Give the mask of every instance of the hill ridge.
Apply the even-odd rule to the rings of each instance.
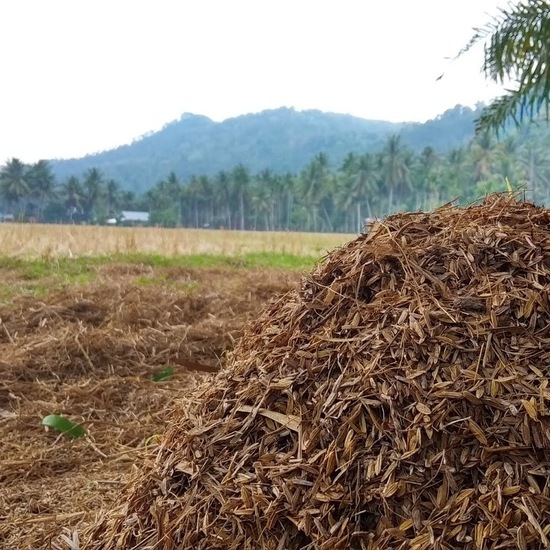
[[[195,174],[213,175],[221,170],[227,170],[242,162],[254,173],[267,168],[277,173],[300,171],[314,155],[320,152],[326,153],[332,164],[337,164],[350,152],[360,153],[379,149],[390,134],[400,133],[404,143],[417,150],[430,146],[440,150],[446,150],[463,145],[473,136],[474,122],[479,110],[458,105],[426,123],[410,122],[399,123],[380,120],[365,119],[348,114],[325,112],[316,109],[298,110],[291,107],[282,107],[233,117],[217,122],[204,115],[185,112],[177,119],[166,123],[160,130],[146,133],[131,142],[112,149],[72,159],[54,159],[50,162],[57,177],[60,181],[71,175],[80,174],[92,167],[100,169],[106,177],[116,179],[124,189],[142,193],[173,171],[184,180]]]

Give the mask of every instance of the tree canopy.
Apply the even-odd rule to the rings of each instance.
[[[150,224],[171,227],[182,227],[266,230],[329,231],[351,232],[360,231],[366,218],[380,217],[397,210],[429,210],[446,202],[458,199],[465,203],[473,202],[489,192],[506,190],[506,178],[515,187],[524,186],[527,198],[550,205],[550,154],[546,145],[550,137],[550,128],[546,125],[525,125],[507,130],[505,139],[498,141],[492,132],[479,133],[468,145],[447,151],[429,146],[418,152],[411,148],[397,135],[389,135],[377,151],[350,152],[342,160],[323,152],[313,155],[301,170],[279,174],[267,168],[257,171],[241,163],[215,174],[199,173],[187,177],[178,170],[171,169],[143,194],[125,192],[117,180],[109,178],[98,168],[91,168],[58,181],[53,177],[47,160],[28,166],[16,158],[0,166],[0,211],[12,218],[45,222],[88,223],[112,223],[112,219],[122,220],[122,210],[148,211]]]
[[[526,0],[500,9],[497,15],[483,28],[475,29],[475,33],[461,54],[470,50],[472,46],[480,42],[484,43],[484,54],[483,71],[489,80],[504,85],[511,83],[512,87],[483,110],[476,124],[477,130],[500,129],[511,119],[517,123],[526,118],[535,118],[543,111],[548,120],[550,109],[550,2],[546,0]]]
[[[169,124],[160,130],[121,147],[76,159],[54,160],[50,163],[57,179],[61,181],[72,175],[82,174],[91,168],[98,168],[106,180],[113,179],[120,184],[121,189],[144,193],[156,182],[165,177],[171,169],[182,179],[186,180],[193,175],[202,174],[213,177],[220,171],[229,172],[241,162],[254,174],[266,168],[277,174],[300,171],[321,150],[335,163],[340,163],[350,151],[359,154],[380,150],[389,135],[399,134],[401,144],[419,152],[427,145],[443,152],[467,144],[474,134],[474,121],[481,112],[481,105],[474,109],[457,105],[427,122],[393,123],[385,121],[366,120],[348,115],[308,110],[302,111],[286,108],[275,109],[216,122],[190,115]]]

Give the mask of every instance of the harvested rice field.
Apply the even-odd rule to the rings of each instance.
[[[168,257],[187,255],[241,256],[249,254],[283,254],[306,257],[320,257],[330,250],[350,240],[354,235],[327,233],[245,231],[200,229],[172,229],[157,227],[110,227],[104,226],[0,223],[0,250],[2,254],[14,257],[52,258],[139,254],[156,254]]]
[[[136,262],[102,262],[93,266],[78,262],[45,269],[46,264],[0,261],[0,279],[3,283],[0,326],[0,548],[25,549],[56,548],[78,548],[76,533],[101,510],[108,509],[136,469],[151,460],[170,421],[171,410],[207,375],[202,371],[215,371],[241,335],[243,325],[254,319],[269,300],[287,292],[299,279],[299,271],[229,267],[192,269],[183,265],[157,266]],[[41,425],[43,417],[60,414],[85,427],[87,436],[76,440]],[[153,377],[171,372],[167,380],[155,382]]]
[[[0,332],[4,375],[0,389],[1,485],[0,541],[5,547],[98,550],[455,550],[544,549],[550,545],[550,210],[508,196],[495,195],[464,209],[449,204],[431,213],[395,214],[371,225],[368,231],[333,251],[301,277],[296,262],[294,271],[247,265],[254,259],[202,269],[165,264],[98,264],[76,287],[35,264],[27,281],[19,281],[21,266],[6,267],[4,296],[10,296],[11,280],[27,291],[4,304]],[[42,426],[44,415],[66,414],[63,424]],[[42,270],[52,283],[32,287],[33,277]],[[79,277],[60,261],[73,280]]]

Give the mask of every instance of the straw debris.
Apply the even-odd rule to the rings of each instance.
[[[481,204],[464,209],[448,205],[432,213],[392,215],[344,247],[333,251],[294,291],[268,308],[248,329],[223,371],[189,398],[165,436],[155,462],[142,468],[126,491],[120,504],[85,534],[84,548],[271,549],[451,549],[544,548],[550,544],[550,387],[550,211],[503,196],[491,196]]]
[[[153,459],[175,403],[208,376],[204,371],[217,371],[227,350],[241,337],[243,324],[256,317],[269,296],[279,296],[291,289],[300,276],[275,270],[223,269],[191,269],[113,262],[100,267],[92,281],[34,295],[21,292],[7,302],[3,293],[0,302],[0,548],[47,550],[78,548],[83,526],[92,523],[99,510],[110,508],[139,465]],[[60,415],[85,428],[86,436],[74,440],[41,425],[47,415]],[[24,283],[20,273],[1,263],[0,279]],[[168,367],[175,373],[169,381],[154,383],[153,375]]]

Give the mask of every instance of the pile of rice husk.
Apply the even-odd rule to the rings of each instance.
[[[296,289],[265,311],[248,329],[225,368],[191,397],[165,436],[154,466],[142,470],[125,492],[120,506],[89,530],[84,548],[249,549],[439,548],[454,549],[546,548],[550,537],[550,300],[550,211],[503,196],[491,196],[481,204],[463,209],[449,205],[431,213],[393,214],[344,247],[333,252]]]

